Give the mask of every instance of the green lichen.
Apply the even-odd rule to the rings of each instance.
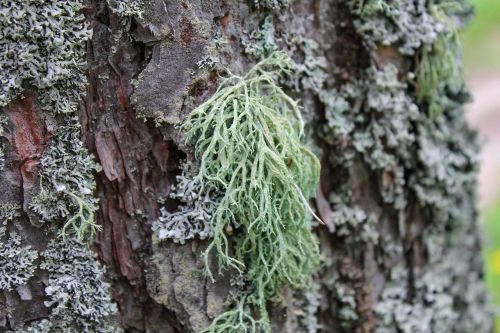
[[[267,302],[275,297],[280,288],[287,286],[297,289],[305,287],[310,276],[318,264],[318,246],[306,219],[309,208],[306,198],[314,192],[319,178],[319,163],[316,157],[299,142],[304,128],[297,103],[283,92],[276,84],[276,75],[290,71],[292,63],[284,53],[276,52],[255,66],[243,77],[232,75],[224,80],[214,96],[193,111],[185,120],[181,128],[186,131],[187,141],[195,144],[196,155],[200,163],[199,172],[196,176],[204,186],[221,192],[221,198],[210,222],[213,238],[204,255],[209,278],[213,278],[209,263],[209,256],[213,251],[217,256],[220,269],[231,268],[243,274],[249,284],[249,291],[242,295],[235,310],[230,310],[217,317],[206,332],[270,331],[270,324],[266,306]],[[254,306],[259,312],[258,320],[252,315]],[[227,231],[234,228],[234,236],[228,237]]]

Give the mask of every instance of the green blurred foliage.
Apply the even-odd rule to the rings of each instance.
[[[500,307],[500,199],[498,199],[496,203],[485,209],[482,213],[484,225],[485,238],[484,247],[484,254],[486,266],[486,282],[489,290],[492,303],[496,307]],[[500,332],[500,317],[497,313],[496,320],[496,332]]]
[[[470,0],[475,9],[475,17],[464,32],[462,38],[464,45],[464,61],[466,73],[470,74],[477,71],[485,71],[495,69],[500,70],[500,0]]]

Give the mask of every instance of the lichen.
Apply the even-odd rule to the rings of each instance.
[[[298,315],[300,325],[304,328],[304,332],[309,333],[315,333],[321,330],[321,326],[318,319],[316,315],[320,307],[321,299],[321,295],[320,284],[312,276],[308,287],[299,293],[298,300],[299,298],[299,306],[300,312]]]
[[[110,297],[109,285],[104,282],[103,270],[97,262],[94,253],[89,250],[87,245],[73,238],[70,238],[63,242],[58,239],[52,240],[43,253],[44,259],[39,268],[48,272],[48,283],[45,289],[48,299],[44,304],[51,309],[48,322],[42,321],[46,324],[34,323],[41,326],[49,325],[51,332],[107,332],[119,332],[111,317],[117,310],[116,306],[112,301]]]
[[[384,253],[382,263],[388,265],[389,272],[375,308],[378,321],[376,332],[487,332],[491,330],[491,321],[486,307],[485,291],[481,281],[481,258],[476,254],[479,248],[474,203],[474,190],[478,147],[476,135],[465,124],[462,104],[467,101],[460,65],[457,30],[469,17],[469,6],[463,1],[434,1],[430,2],[394,1],[350,1],[351,9],[358,18],[356,28],[373,53],[377,52],[380,44],[396,47],[404,61],[416,63],[412,73],[403,78],[391,64],[381,69],[370,68],[356,84],[366,93],[366,99],[353,97],[341,91],[337,100],[332,130],[326,138],[351,140],[357,152],[351,159],[361,158],[372,171],[380,170],[376,187],[384,201],[394,209],[393,216],[398,220],[398,233],[380,235],[379,244]],[[403,260],[405,250],[398,242],[398,237],[405,237],[414,218],[425,224],[425,229],[417,234],[424,244],[422,252],[429,260],[417,270]],[[344,117],[345,109],[360,104]],[[371,65],[381,66],[380,62]]]
[[[36,268],[35,262],[38,257],[38,252],[29,245],[24,244],[21,238],[18,234],[13,232],[8,236],[5,235],[5,230],[0,235],[0,289],[11,289],[17,286],[26,284],[28,280],[32,277]]]
[[[355,21],[355,25],[359,33],[364,37],[364,41],[372,48],[376,48],[377,44],[388,45],[396,45],[401,54],[408,55],[413,55],[424,44],[431,44],[437,36],[436,25],[435,19],[427,10],[427,1],[423,0],[414,1],[412,0],[371,0],[365,1],[355,0],[349,2],[351,9],[359,18]]]
[[[100,169],[80,140],[80,128],[75,114],[81,104],[81,97],[85,90],[85,62],[86,42],[91,36],[83,14],[84,3],[80,0],[61,1],[13,0],[0,4],[0,52],[2,56],[0,79],[2,86],[0,93],[0,107],[7,107],[26,90],[35,92],[37,119],[48,129],[44,134],[43,153],[37,165],[39,172],[37,183],[25,188],[23,208],[27,214],[20,215],[20,204],[11,202],[0,205],[0,284],[1,289],[11,289],[26,283],[35,272],[46,285],[45,294],[50,317],[26,323],[20,321],[10,328],[17,332],[118,332],[109,316],[117,309],[110,299],[108,285],[103,282],[103,271],[98,265],[92,252],[75,238],[90,239],[98,228],[93,217],[97,201],[91,196],[96,184],[92,174]],[[33,227],[23,226],[25,215],[50,239],[35,245],[32,239],[28,240],[20,232]],[[0,137],[8,118],[1,114]],[[31,210],[40,215],[42,223],[30,217],[35,216]],[[45,251],[40,253],[32,247],[43,248],[49,243]],[[3,145],[0,149],[0,159],[3,164]],[[10,314],[13,310],[8,304],[6,311]],[[43,280],[48,273],[48,281]]]
[[[215,211],[217,203],[216,194],[206,189],[199,180],[194,178],[195,172],[193,164],[185,161],[181,163],[182,170],[181,175],[177,176],[177,183],[173,186],[169,198],[177,200],[181,203],[180,210],[175,212],[168,212],[166,207],[162,207],[160,211],[161,215],[158,220],[154,223],[152,229],[156,234],[159,240],[171,239],[175,242],[183,244],[188,240],[198,237],[205,240],[210,234],[210,230],[209,223]]]
[[[408,85],[398,79],[397,67],[389,64],[379,71],[374,67],[367,69],[365,82],[346,85],[342,90],[323,94],[323,99],[326,104],[326,114],[328,129],[324,137],[329,141],[342,140],[349,142],[354,151],[343,157],[347,165],[359,153],[370,169],[378,173],[379,180],[384,201],[392,204],[397,210],[403,210],[408,203],[404,192],[405,186],[405,167],[408,167],[411,160],[411,148],[415,143],[416,139],[412,124],[419,116],[419,109],[411,97],[407,93]],[[346,112],[350,109],[351,101],[360,97],[364,96],[363,108],[359,108],[353,112]]]
[[[57,113],[68,113],[76,110],[78,98],[85,82],[81,69],[84,65],[85,42],[90,36],[90,32],[85,24],[84,16],[80,12],[83,6],[81,0],[59,1],[44,1],[42,5],[38,0],[13,0],[4,2],[0,6],[0,54],[2,54],[2,62],[0,66],[0,80],[2,87],[0,94],[0,106],[5,106],[25,88],[27,83],[31,87],[36,87],[40,94],[41,109]]]
[[[265,9],[278,10],[288,7],[293,1],[294,0],[254,0],[254,4],[256,8],[261,8]]]
[[[140,19],[142,19],[143,14],[144,10],[144,0],[106,0],[109,7],[113,12],[117,13],[120,17],[125,18],[130,18],[134,17]]]
[[[459,33],[459,29],[467,18],[463,18],[464,14],[470,11],[470,5],[462,1],[432,1],[429,5],[429,10],[436,21],[437,38],[431,43],[425,45],[421,48],[416,67],[416,92],[417,100],[420,104],[427,103],[429,115],[433,116],[441,112],[441,106],[445,101],[447,94],[456,95],[460,93],[464,88],[464,84],[461,61]]]
[[[4,143],[0,141],[0,172],[1,171],[4,169],[5,163],[5,147]],[[8,118],[4,115],[0,115],[0,140],[3,136],[4,134],[6,124],[7,126]]]
[[[271,54],[279,49],[276,39],[275,34],[275,30],[273,22],[271,16],[267,16],[259,29],[254,30],[246,36],[243,36],[242,43],[244,47],[244,51],[246,54],[254,59],[260,60],[267,57]]]
[[[88,153],[79,137],[79,126],[74,123],[59,127],[51,143],[45,150],[41,159],[40,184],[40,191],[32,200],[29,207],[41,216],[43,222],[64,219],[65,222],[61,232],[63,236],[74,233],[78,239],[91,238],[100,227],[94,222],[94,212],[97,208],[97,201],[92,195],[95,188],[94,172],[100,171],[100,167]]]
[[[207,187],[221,192],[221,197],[210,223],[213,237],[204,255],[208,276],[213,279],[208,257],[213,251],[217,256],[220,270],[229,267],[243,274],[249,284],[249,291],[242,295],[235,309],[227,311],[216,318],[206,332],[270,331],[270,324],[266,306],[268,301],[274,298],[281,287],[289,286],[297,290],[304,287],[318,263],[318,247],[306,219],[309,208],[306,198],[314,192],[319,176],[319,161],[299,142],[303,129],[303,124],[297,103],[283,92],[275,83],[276,76],[282,72],[288,72],[292,64],[289,58],[281,52],[276,52],[255,66],[243,77],[232,75],[224,80],[214,96],[193,111],[183,123],[182,129],[186,131],[187,141],[195,145],[196,156],[200,164],[198,174],[194,177]],[[259,309],[259,319],[253,318],[252,307]]]

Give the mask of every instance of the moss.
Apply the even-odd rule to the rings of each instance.
[[[318,263],[318,248],[317,243],[309,228],[306,218],[309,208],[306,198],[315,191],[319,175],[319,161],[299,141],[303,131],[303,124],[297,104],[275,84],[277,74],[290,71],[291,61],[284,53],[277,52],[256,65],[243,77],[232,75],[224,80],[215,95],[192,112],[183,123],[182,127],[186,132],[187,141],[195,144],[196,156],[200,163],[199,172],[195,177],[206,187],[222,193],[211,222],[213,238],[204,255],[208,275],[213,278],[208,262],[209,255],[214,251],[218,258],[219,270],[230,267],[241,273],[250,285],[247,293],[242,295],[235,309],[224,313],[215,319],[206,332],[240,332],[244,327],[256,333],[259,329],[270,332],[270,325],[266,307],[267,302],[275,297],[280,288],[287,286],[297,289],[304,287]],[[256,307],[260,314],[258,319],[253,318],[251,307]],[[235,253],[231,254],[234,245]]]

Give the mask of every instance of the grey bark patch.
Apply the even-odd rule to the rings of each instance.
[[[211,28],[209,22],[198,18],[194,7],[190,5],[183,6],[179,3],[170,3],[162,9],[170,15],[161,20],[150,8],[146,10],[146,21],[150,15],[152,22],[148,24],[148,29],[157,37],[171,36],[172,38],[163,39],[160,45],[155,45],[155,50],[152,59],[138,78],[135,91],[132,97],[133,103],[141,117],[152,118],[169,123],[180,123],[184,100],[190,93],[190,87],[196,80],[192,74],[197,69],[197,64],[204,56],[209,40]]]

